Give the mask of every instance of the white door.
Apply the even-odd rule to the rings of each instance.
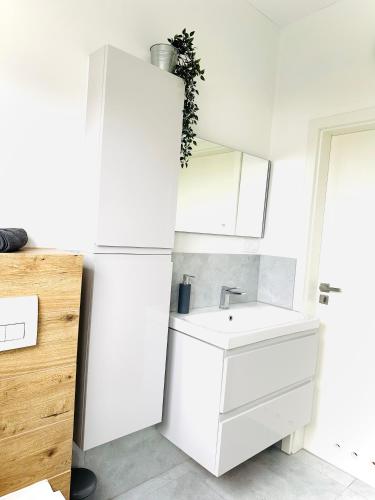
[[[95,273],[93,293],[88,362],[86,404],[84,438],[84,449],[88,449],[160,422],[162,415],[166,349],[167,343],[172,264],[169,255],[114,255],[95,255]]]
[[[319,304],[318,313],[322,323],[318,382],[314,421],[306,431],[305,447],[325,460],[375,486],[375,241],[375,130],[370,130],[337,136],[332,138],[319,283],[328,283],[333,287],[341,288],[341,292],[326,292],[329,301],[327,305]]]

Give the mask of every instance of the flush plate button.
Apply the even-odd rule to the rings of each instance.
[[[36,345],[37,341],[38,309],[38,296],[0,297],[0,352],[8,350],[22,348]]]
[[[17,323],[15,324],[6,325],[5,328],[5,339],[6,341],[19,340],[23,339],[25,335],[25,323]]]

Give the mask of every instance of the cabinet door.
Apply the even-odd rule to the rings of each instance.
[[[220,412],[227,412],[289,386],[313,377],[315,372],[318,343],[317,333],[300,338],[278,342],[226,357],[224,364],[223,386]]]
[[[313,390],[313,384],[310,382],[273,399],[220,422],[218,433],[218,447],[216,473],[219,476],[236,466],[305,425],[310,421],[312,408]]]
[[[96,255],[88,362],[84,445],[84,449],[88,449],[157,423],[161,421],[168,326],[171,274],[172,266],[170,256],[150,255],[107,255]]]
[[[203,154],[192,157],[189,162],[189,167],[180,171],[178,190],[176,227],[176,231],[216,234],[234,234],[235,230],[238,195],[238,190],[240,179],[242,153],[235,151],[221,152],[215,154]]]
[[[264,237],[264,230],[267,204],[270,170],[270,161],[256,157],[243,153],[240,187],[239,191],[237,221],[235,234],[239,236]]]
[[[99,204],[97,244],[107,246],[173,248],[176,209],[177,189],[177,181],[180,168],[179,158],[180,152],[184,89],[182,80],[145,62],[112,47],[106,47],[106,58],[102,120],[101,174],[99,193]]]

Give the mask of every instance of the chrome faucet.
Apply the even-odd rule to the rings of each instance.
[[[230,299],[230,295],[246,295],[246,292],[242,291],[239,289],[235,287],[222,286],[221,288],[220,301],[219,308],[224,309],[229,309]]]

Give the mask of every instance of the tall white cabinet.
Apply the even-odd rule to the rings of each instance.
[[[92,54],[90,62],[87,114],[87,144],[88,158],[95,182],[90,184],[93,207],[93,245],[87,256],[83,322],[81,330],[80,367],[77,398],[75,440],[80,447],[86,450],[154,424],[161,422],[172,266],[171,258],[174,236],[184,86],[180,79],[120,50],[107,46]]]

